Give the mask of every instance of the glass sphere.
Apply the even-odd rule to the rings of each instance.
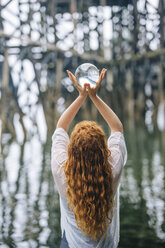
[[[82,86],[83,88],[85,83],[89,83],[91,87],[94,87],[99,78],[99,72],[98,68],[94,65],[89,63],[86,63],[82,64],[76,69],[75,74],[78,84]]]

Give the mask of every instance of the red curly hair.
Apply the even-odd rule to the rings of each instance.
[[[66,177],[67,189],[67,201],[69,209],[73,211],[77,225],[81,230],[84,235],[91,237],[96,241],[100,239],[100,238],[107,229],[108,225],[112,220],[113,212],[113,180],[111,167],[108,160],[111,152],[108,150],[106,137],[102,128],[92,121],[83,121],[76,125],[71,135],[68,147],[68,158],[63,166]]]

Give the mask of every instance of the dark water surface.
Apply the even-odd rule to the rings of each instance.
[[[60,241],[60,215],[58,194],[55,189],[50,167],[51,134],[48,134],[46,141],[43,143],[38,135],[31,137],[29,136],[27,142],[19,142],[15,140],[8,134],[4,134],[2,138],[0,164],[0,248],[14,247],[23,248],[48,247],[59,247]],[[165,247],[165,144],[165,133],[157,130],[149,132],[143,123],[138,126],[128,126],[125,123],[125,134],[128,151],[128,160],[123,172],[121,184],[120,207],[120,231],[120,241],[119,248],[148,248],[160,248]]]

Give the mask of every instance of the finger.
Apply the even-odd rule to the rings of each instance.
[[[101,78],[100,76],[101,82],[103,80],[106,74],[107,70],[104,68],[101,73]]]
[[[80,92],[84,89],[78,84],[76,77],[68,70],[67,71],[68,75],[70,79],[73,83],[75,87],[76,87],[79,92]]]
[[[71,80],[76,88],[81,89],[81,87],[78,83],[75,76],[68,70],[67,71],[68,75]]]
[[[105,69],[103,69],[102,76],[102,82],[105,77],[107,70]]]
[[[103,80],[107,71],[107,69],[103,68],[101,73],[102,79]]]
[[[94,88],[93,89],[89,83],[88,88],[88,92],[91,93],[93,93],[91,92],[95,89]]]
[[[103,68],[100,75],[98,82],[96,84],[96,88],[97,90],[100,86],[100,85],[104,78],[107,71],[107,69]]]
[[[104,69],[102,69],[98,82],[100,83],[102,81],[103,77]]]
[[[68,70],[67,71],[69,77],[72,81],[76,81],[76,77]]]
[[[84,85],[84,89],[87,93],[90,86],[90,84],[89,83],[85,83]]]

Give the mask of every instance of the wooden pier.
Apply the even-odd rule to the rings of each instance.
[[[157,124],[157,117],[160,104],[165,105],[165,72],[164,68],[165,60],[165,30],[164,26],[165,18],[165,0],[159,0],[158,6],[153,5],[151,1],[146,0],[142,2],[133,0],[125,1],[92,0],[88,1],[78,0],[26,1],[19,0],[15,1],[10,0],[5,4],[0,4],[0,117],[3,124],[1,132],[14,132],[13,121],[15,113],[19,113],[21,125],[26,135],[23,118],[35,106],[42,105],[47,125],[50,130],[54,128],[56,121],[60,114],[58,101],[62,96],[65,101],[64,105],[67,106],[76,95],[76,91],[72,88],[67,79],[66,68],[74,72],[78,65],[85,62],[89,62],[95,64],[100,70],[104,67],[108,69],[107,77],[100,90],[100,94],[105,100],[118,114],[123,119],[130,119],[138,121],[146,118],[147,111],[151,113],[152,122]],[[35,75],[31,82],[23,76],[28,69],[25,65],[28,60]],[[82,111],[84,111],[84,116],[87,116],[87,108],[91,109],[92,116],[96,119],[97,113],[88,100]],[[22,84],[27,94],[27,102],[21,103],[22,91]],[[34,88],[37,100],[34,103],[29,100]],[[36,122],[34,115],[34,125]]]

